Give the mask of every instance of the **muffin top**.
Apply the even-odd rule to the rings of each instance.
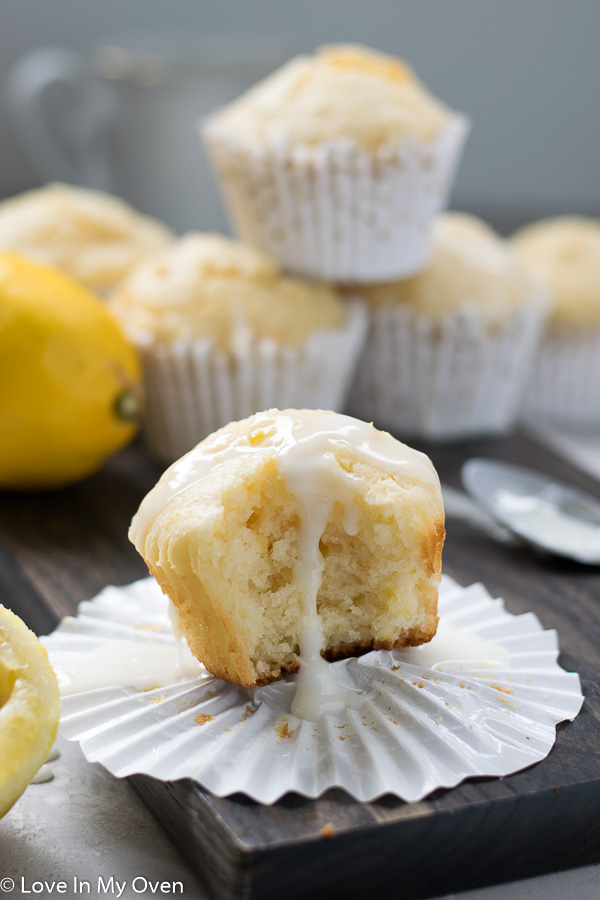
[[[103,293],[111,288],[146,254],[170,242],[174,237],[167,228],[157,221],[138,213],[123,201],[106,193],[60,184],[50,184],[42,188],[27,192],[0,203],[0,249],[14,250],[39,262],[54,266],[98,293]]]
[[[555,303],[552,321],[556,324],[577,327],[600,322],[600,221],[581,217],[563,216],[541,221],[521,230],[514,235],[511,242],[517,256],[526,267],[549,287],[554,297]]]
[[[302,343],[315,331],[337,328],[345,324],[346,312],[342,299],[329,287],[283,276],[271,260],[255,249],[217,234],[190,233],[172,245],[146,259],[118,286],[111,299],[112,308],[132,338],[139,343],[171,343],[182,340],[207,338],[226,351],[249,339],[266,338],[293,345]]]
[[[431,95],[405,63],[393,57],[356,45],[333,45],[319,48],[313,56],[297,56],[266,79],[209,119],[207,133],[214,127],[227,136],[258,144],[285,141],[307,145],[344,138],[354,139],[364,150],[371,151],[392,141],[413,137],[427,141],[432,140],[448,123],[451,112]]]
[[[361,480],[374,469],[377,473],[372,487],[381,500],[397,485],[423,493],[423,505],[428,507],[425,525],[433,529],[443,528],[443,508],[438,475],[428,456],[402,443],[387,432],[378,430],[371,424],[340,413],[316,409],[270,409],[224,426],[205,438],[186,454],[170,466],[143,501],[131,524],[129,536],[140,553],[145,553],[148,535],[156,520],[166,511],[169,528],[188,528],[183,518],[172,516],[175,510],[191,509],[194,520],[212,515],[211,504],[216,504],[218,514],[222,513],[224,493],[233,485],[242,486],[244,472],[254,477],[257,461],[271,458],[286,481],[288,490],[303,502],[306,511],[314,507],[311,525],[314,529],[325,512],[325,526],[327,519],[327,505],[324,500],[350,505],[363,486]],[[352,515],[347,516],[348,533],[355,534]],[[196,502],[198,493],[204,496],[202,502]],[[332,456],[339,465],[332,465]]]
[[[401,304],[409,306],[417,313],[434,320],[439,320],[458,310],[472,310],[491,327],[499,325],[506,321],[520,304],[527,302],[536,291],[535,282],[517,261],[508,244],[481,220],[469,215],[458,213],[448,213],[439,217],[434,229],[432,258],[428,267],[420,273],[402,281],[380,284],[361,289],[361,294],[374,306]]]

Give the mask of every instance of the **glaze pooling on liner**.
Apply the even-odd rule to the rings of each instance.
[[[252,424],[252,431],[238,435],[218,433],[204,441],[169,468],[143,502],[133,520],[129,535],[139,552],[144,553],[146,537],[154,520],[172,498],[200,482],[217,468],[243,456],[272,456],[290,493],[296,498],[300,522],[298,559],[294,571],[294,580],[303,596],[302,625],[299,639],[301,667],[296,679],[297,687],[292,712],[302,718],[314,720],[326,712],[332,712],[357,703],[357,694],[338,687],[332,679],[328,663],[321,657],[324,641],[322,623],[317,610],[317,601],[324,565],[319,543],[329,520],[335,503],[341,503],[343,510],[343,528],[351,535],[358,532],[357,497],[362,480],[340,466],[337,456],[340,451],[349,451],[352,457],[389,475],[424,483],[440,490],[437,474],[428,458],[368,424],[348,416],[316,410],[284,411],[273,410],[257,415]]]
[[[64,696],[89,690],[117,685],[129,686],[142,691],[174,683],[185,677],[207,676],[206,670],[191,653],[188,647],[150,641],[146,642],[114,640],[102,645],[92,652],[71,658],[57,670],[60,694]]]

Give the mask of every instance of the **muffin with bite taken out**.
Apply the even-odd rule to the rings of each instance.
[[[130,537],[177,610],[177,619],[193,653],[215,675],[242,686],[265,683],[324,658],[337,659],[379,649],[419,644],[432,639],[437,627],[437,597],[444,532],[444,514],[438,477],[428,458],[368,424],[341,414],[316,410],[273,410],[230,424],[205,439],[167,471],[141,504],[130,529]]]

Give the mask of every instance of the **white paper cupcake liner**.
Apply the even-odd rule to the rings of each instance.
[[[562,425],[586,428],[600,426],[600,328],[593,328],[575,333],[558,334],[551,331],[542,338],[534,363],[529,383],[524,398],[524,411],[528,414]]]
[[[291,791],[312,798],[338,786],[362,802],[390,793],[408,801],[417,801],[438,788],[455,786],[468,777],[508,775],[543,759],[554,744],[556,723],[576,716],[583,702],[578,675],[566,672],[557,664],[558,644],[555,631],[545,631],[533,613],[513,617],[479,584],[464,589],[444,575],[441,586],[439,640],[421,648],[373,652],[360,658],[330,664],[339,683],[368,691],[364,707],[326,716],[317,723],[295,719],[289,712],[294,690],[293,678],[253,690],[233,686],[206,674],[143,692],[121,686],[91,690],[63,698],[60,731],[67,739],[79,741],[88,761],[98,761],[119,778],[140,772],[167,781],[190,777],[220,797],[239,792],[268,805]],[[167,601],[152,578],[122,588],[108,587],[95,600],[81,604],[78,617],[65,619],[54,634],[42,640],[57,671],[67,669],[73,658],[113,641],[174,642],[167,614]]]
[[[433,218],[445,205],[470,124],[464,115],[453,114],[447,127],[433,141],[423,142],[413,138],[385,146],[372,154],[362,150],[355,141],[345,140],[295,147],[282,142],[271,146],[246,147],[219,132],[218,123],[209,120],[203,133],[217,171],[235,229],[244,240],[268,253],[285,268],[298,274],[334,282],[365,283],[396,279],[422,269],[429,259]]]
[[[138,344],[144,371],[146,392],[145,439],[153,455],[165,462],[171,462],[189,450],[210,433],[230,422],[268,408],[321,408],[339,411],[343,408],[366,333],[367,321],[365,310],[357,300],[348,304],[348,321],[341,329],[314,332],[301,346],[283,345],[271,339],[241,340],[231,352],[225,352],[206,340],[180,342],[172,345]]]
[[[421,437],[436,440],[452,440],[476,435],[502,433],[510,429],[516,417],[545,320],[548,297],[540,295],[521,308],[503,324],[492,330],[473,312],[460,311],[437,322],[416,314],[407,306],[388,305],[372,309],[369,334],[350,395],[349,410],[353,415],[389,429],[401,436]]]

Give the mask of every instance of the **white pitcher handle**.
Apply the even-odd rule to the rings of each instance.
[[[118,188],[110,163],[109,140],[117,109],[116,92],[95,74],[85,56],[73,50],[59,47],[45,47],[34,51],[22,58],[10,71],[6,83],[8,104],[17,134],[29,158],[41,179],[64,181],[113,192]]]

